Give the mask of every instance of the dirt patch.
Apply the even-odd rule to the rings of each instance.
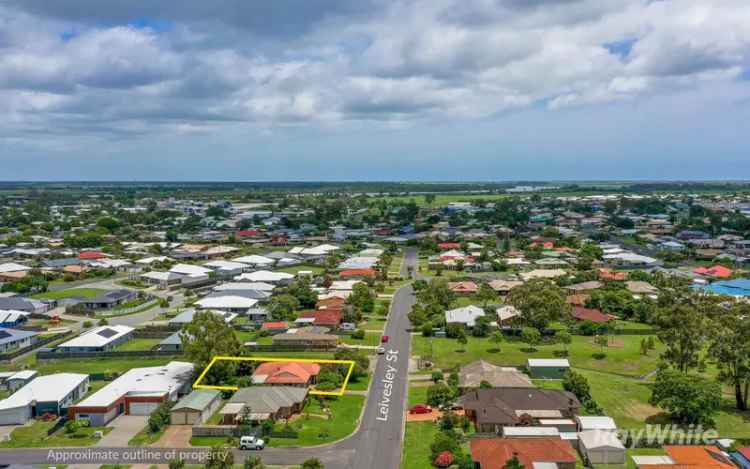
[[[627,415],[632,418],[638,420],[646,421],[648,418],[660,413],[661,411],[660,409],[649,404],[641,402],[631,400],[625,407]]]
[[[609,338],[607,347],[605,347],[605,352],[607,348],[620,348],[624,347],[624,343],[621,339],[613,338]],[[595,346],[600,347],[598,343],[596,343],[595,338],[592,337],[590,340],[590,343]]]
[[[406,422],[422,422],[429,421],[433,422],[438,420],[442,416],[442,412],[434,409],[431,413],[423,414],[410,414],[407,410],[406,417]],[[459,410],[454,413],[460,416],[464,415],[464,410]]]

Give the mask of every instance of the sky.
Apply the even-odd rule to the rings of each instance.
[[[0,4],[0,180],[215,180],[219,181],[344,180],[424,180],[429,181],[750,179],[750,1],[738,0],[276,0],[269,2],[238,0],[188,0],[157,2],[150,0],[3,0]]]

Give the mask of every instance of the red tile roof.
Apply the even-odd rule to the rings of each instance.
[[[694,269],[694,273],[707,276],[724,279],[729,278],[733,275],[733,271],[730,269],[720,265],[716,265],[711,267],[701,267]]]
[[[613,318],[611,316],[604,313],[597,309],[591,309],[579,306],[574,306],[572,313],[572,317],[575,319],[585,321],[585,320],[592,321],[598,323],[604,323],[609,321]]]
[[[314,318],[313,324],[317,326],[337,327],[343,321],[343,313],[341,310],[331,309],[325,309],[327,310],[306,311],[301,314],[300,317],[305,318]]]
[[[237,235],[241,237],[252,236],[257,236],[261,234],[262,233],[258,230],[253,229],[250,229],[246,230],[241,230],[237,232]]]
[[[454,242],[446,242],[438,244],[438,247],[443,250],[459,249],[460,247],[460,243]]]
[[[674,460],[675,464],[690,467],[704,469],[736,469],[733,463],[722,453],[718,447],[711,445],[675,445],[673,446],[665,446],[664,448],[668,455]]]
[[[567,463],[576,464],[576,455],[571,445],[567,441],[556,438],[515,438],[511,439],[495,438],[493,439],[477,439],[471,440],[471,448],[472,460],[479,463],[481,469],[503,469],[507,461],[516,456],[520,463],[527,468],[532,468],[534,462],[544,462]]]
[[[474,292],[478,291],[478,287],[476,283],[469,281],[462,282],[448,282],[448,288],[455,292]]]
[[[85,251],[79,253],[79,259],[92,260],[105,258],[107,256],[106,255],[100,252],[96,251]]]
[[[599,270],[599,276],[601,280],[608,280],[623,281],[628,278],[628,272],[618,272],[608,269],[603,268]]]
[[[375,270],[370,268],[363,268],[361,269],[350,269],[339,272],[339,276],[344,278],[349,277],[362,277],[375,278],[377,274]]]
[[[264,384],[284,384],[289,385],[309,383],[312,377],[317,376],[320,372],[320,364],[310,363],[291,362],[287,363],[271,362],[265,362],[258,366],[253,374],[254,377],[266,376]]]
[[[750,447],[743,447],[737,449],[738,452],[749,461],[750,461]]]
[[[269,330],[288,329],[288,325],[286,322],[282,321],[277,321],[275,322],[264,322],[261,326],[261,330]]]

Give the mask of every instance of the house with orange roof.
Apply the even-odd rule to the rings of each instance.
[[[456,242],[442,242],[444,243],[439,243],[438,246],[441,250],[455,250],[460,249],[460,243]]]
[[[599,276],[600,280],[607,281],[623,281],[627,280],[628,276],[628,272],[620,272],[614,271],[610,269],[605,268],[601,268],[599,271]]]
[[[320,365],[316,363],[290,362],[264,362],[257,367],[252,376],[253,383],[257,385],[275,385],[308,386],[313,385],[321,369]]]
[[[640,464],[638,469],[737,469],[729,457],[716,446],[712,445],[671,445],[663,447],[667,454],[672,461],[672,464]]]
[[[472,439],[470,445],[472,459],[480,469],[504,469],[508,461],[515,457],[524,468],[533,468],[538,466],[542,463],[555,464],[558,469],[574,469],[576,465],[576,453],[568,441],[553,437],[548,438],[508,438]]]
[[[699,267],[693,270],[696,274],[712,278],[727,279],[731,278],[733,274],[733,270],[730,269],[721,265],[716,265],[711,267]]]
[[[300,316],[301,319],[312,319],[312,321],[301,321],[304,322],[311,322],[313,326],[328,327],[334,329],[339,327],[343,321],[343,311],[340,309],[324,309],[326,310],[305,311]]]
[[[474,282],[470,281],[463,281],[459,282],[448,282],[448,288],[455,293],[459,295],[472,295],[477,293],[479,289],[478,285]]]
[[[377,273],[374,269],[370,268],[362,268],[360,269],[351,269],[343,270],[339,273],[339,277],[346,279],[353,279],[376,278]]]
[[[339,310],[343,308],[346,302],[345,298],[337,297],[333,296],[335,297],[331,297],[319,300],[316,304],[316,309],[320,310],[331,309],[337,309]]]
[[[576,306],[584,306],[589,299],[590,299],[591,295],[587,294],[577,293],[579,294],[574,294],[566,296],[566,302],[571,305]]]
[[[595,323],[602,324],[606,323],[614,319],[614,317],[610,315],[604,313],[598,309],[587,308],[580,306],[575,306],[571,312],[571,316],[574,320],[581,321],[591,321]]]

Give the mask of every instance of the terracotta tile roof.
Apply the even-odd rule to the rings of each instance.
[[[278,321],[274,322],[264,322],[261,326],[261,330],[267,330],[286,329],[288,328],[288,324],[286,322],[282,321]]]
[[[471,447],[472,460],[478,463],[482,469],[503,469],[507,461],[515,456],[524,467],[533,468],[533,462],[576,463],[576,455],[571,445],[567,441],[556,438],[515,438],[511,439],[495,438],[493,439],[477,439],[471,440],[470,449]]]
[[[329,309],[337,306],[342,308],[345,303],[345,299],[338,297],[332,297],[320,300],[316,303],[316,308],[321,309],[326,308],[324,309]]]
[[[608,269],[603,268],[599,270],[599,276],[601,280],[606,280],[623,281],[628,278],[628,272],[619,272]]]
[[[729,278],[733,275],[733,271],[730,269],[720,265],[716,265],[711,267],[701,267],[694,269],[694,273],[707,276],[724,279]]]
[[[79,253],[79,259],[84,259],[89,260],[100,259],[106,257],[103,253],[95,251],[85,251]]]
[[[455,292],[474,292],[478,291],[478,287],[476,283],[469,281],[462,282],[448,282],[448,288]]]
[[[339,277],[361,277],[376,278],[376,270],[369,268],[363,268],[361,269],[350,269],[339,272]]]
[[[438,247],[443,250],[458,249],[460,248],[460,243],[452,242],[446,242],[438,244]]]
[[[608,315],[601,312],[600,310],[596,309],[585,308],[580,306],[575,306],[571,314],[573,318],[579,320],[584,321],[586,320],[598,323],[604,323],[609,321],[613,318]]]
[[[694,469],[736,469],[733,463],[722,453],[718,447],[711,445],[675,445],[673,446],[665,446],[664,448],[668,455],[674,460],[675,464],[690,467]],[[645,466],[650,469],[654,466]],[[670,466],[674,468],[678,466]]]
[[[314,318],[313,324],[317,326],[323,326],[336,327],[343,321],[343,313],[341,310],[333,309],[325,309],[327,310],[305,311],[299,316],[302,318]]]
[[[305,363],[291,362],[287,363],[269,362],[265,362],[258,366],[253,374],[255,378],[266,376],[262,383],[269,384],[306,384],[310,382],[311,378],[318,375],[320,371],[320,365],[313,363]]]

